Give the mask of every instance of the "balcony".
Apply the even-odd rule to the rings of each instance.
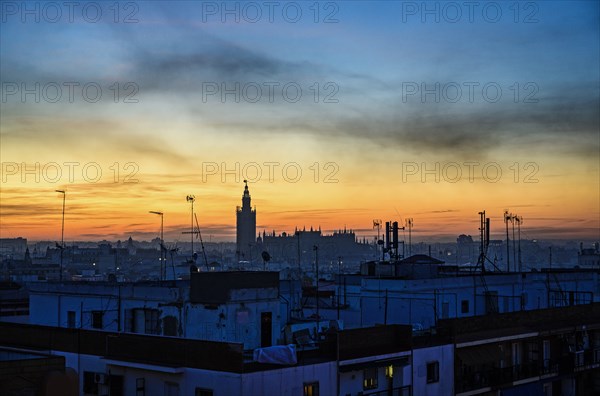
[[[555,359],[545,359],[542,366],[540,370],[540,375],[547,376],[547,375],[551,375],[559,373],[559,370],[561,366],[560,361]]]
[[[536,377],[540,375],[540,364],[536,361],[523,364],[516,365],[504,368],[497,369],[492,378],[492,385],[498,386],[506,383],[510,383],[533,377]]]
[[[581,371],[593,368],[600,367],[600,348],[591,349],[578,351],[570,354],[572,362],[572,367],[573,371]]]
[[[536,377],[543,373],[544,367],[540,365],[538,361],[535,361],[526,363],[502,368],[492,367],[485,368],[475,371],[470,371],[468,366],[464,368],[461,376],[456,378],[456,391],[459,393],[489,387],[493,388],[498,388],[503,385],[529,378]],[[556,362],[548,362],[548,369],[556,366]]]
[[[481,367],[477,370],[472,370],[472,367],[464,367],[461,375],[456,377],[456,389],[457,393],[490,387],[493,389],[501,388],[503,385],[530,378],[547,375],[567,374],[571,373],[600,367],[600,347],[595,349],[573,352],[555,359],[547,359],[541,362],[535,361],[513,366],[503,368],[493,367]]]
[[[362,395],[364,396],[411,396],[412,394],[412,387],[409,385],[405,386],[372,393],[366,393]]]

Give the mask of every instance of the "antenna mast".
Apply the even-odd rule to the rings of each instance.
[[[505,210],[504,213],[504,221],[506,225],[506,246],[507,254],[506,258],[507,262],[507,272],[510,272],[510,246],[509,231],[509,227],[508,225],[509,221],[512,222],[512,214],[507,211],[509,210]]]
[[[191,203],[191,225],[190,229],[191,239],[191,261],[195,263],[194,256],[194,206],[195,196],[193,195],[189,195],[186,197],[186,201]]]
[[[375,246],[376,250],[376,257],[378,257],[379,250],[380,232],[381,226],[382,224],[382,220],[378,219],[374,219],[373,222],[373,228],[376,228],[377,230],[377,238]]]
[[[207,270],[209,269],[206,252],[204,247],[203,240],[201,236],[201,233],[197,217],[194,213],[194,217],[196,222],[196,234],[198,238],[200,241],[203,255],[205,263]]]
[[[479,229],[480,233],[480,253],[478,263],[481,267],[481,272],[484,273],[485,271],[485,262],[487,253],[487,249],[489,244],[489,229],[490,223],[489,218],[486,218],[486,213],[483,211],[478,213],[480,216],[480,225]]]
[[[518,268],[520,273],[522,270],[521,249],[521,225],[523,221],[523,220],[522,216],[516,216],[516,214],[514,218],[517,223],[518,231]]]
[[[408,218],[406,221],[406,228],[408,228],[409,235],[408,254],[410,256],[412,256],[412,241],[411,237],[413,225],[413,218]]]

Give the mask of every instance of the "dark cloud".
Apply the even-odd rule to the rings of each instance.
[[[312,60],[289,61],[257,43],[253,48],[212,35],[207,25],[201,27],[179,10],[163,9],[157,4],[160,14],[159,36],[151,24],[129,27],[108,24],[113,41],[121,46],[116,61],[124,65],[121,77],[135,81],[146,94],[158,94],[166,105],[173,105],[173,112],[185,111],[192,120],[204,125],[210,125],[223,132],[304,134],[313,139],[352,140],[360,146],[364,141],[384,148],[408,150],[418,155],[423,153],[475,160],[486,157],[490,151],[503,148],[535,154],[549,152],[565,155],[593,158],[600,152],[599,89],[598,80],[580,81],[576,84],[557,83],[546,75],[550,69],[543,69],[538,82],[537,103],[513,103],[508,83],[502,85],[505,95],[499,103],[486,103],[478,94],[476,103],[421,103],[419,94],[403,101],[401,81],[421,81],[425,72],[438,79],[427,84],[471,80],[470,75],[483,76],[465,67],[465,57],[456,55],[456,46],[434,53],[415,53],[412,62],[427,61],[428,65],[411,76],[404,70],[392,79],[343,70],[344,65],[326,66]],[[233,108],[220,102],[206,104],[201,101],[202,83],[262,83],[267,81],[288,82],[334,81],[339,87],[339,104],[307,103],[235,103]],[[459,48],[467,54],[483,50],[488,54],[477,59],[487,74],[510,69],[522,61],[506,63],[507,54],[488,47],[481,48],[482,39],[460,44]],[[158,158],[168,157],[171,162],[183,160],[170,150],[165,151],[165,142],[123,137],[120,144]],[[502,48],[520,48],[519,54],[533,50],[540,51],[548,38],[537,33],[525,43],[514,31],[498,39],[503,40]],[[597,21],[586,20],[587,27],[571,33],[553,24],[540,24],[541,31],[564,40],[584,37],[582,32],[597,28]],[[30,65],[25,67],[9,62],[2,74],[9,75],[44,73]],[[58,74],[37,76],[39,80],[61,80]],[[428,64],[432,61],[445,67],[435,70]],[[62,80],[71,80],[78,76],[62,76]],[[199,11],[192,7],[186,11],[191,13]],[[496,80],[491,78],[479,84]],[[82,74],[90,73],[83,68]]]
[[[56,161],[62,161],[61,157],[68,157],[74,153],[64,151],[65,142],[78,147],[78,152],[84,153],[89,163],[98,159],[93,153],[110,153],[120,158],[123,163],[146,158],[164,164],[185,166],[190,164],[191,159],[180,153],[165,137],[155,136],[151,139],[146,139],[136,133],[131,133],[126,123],[93,117],[84,120],[59,117],[50,118],[18,117],[12,117],[10,128],[4,127],[0,136],[4,145],[19,144],[24,141],[36,141],[41,144],[47,149],[52,149],[57,155]],[[105,158],[105,154],[98,157]]]

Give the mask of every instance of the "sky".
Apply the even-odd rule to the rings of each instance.
[[[293,231],[295,227],[320,227],[327,232],[345,227],[371,239],[374,219],[404,222],[412,217],[414,240],[454,240],[460,233],[478,235],[479,212],[485,210],[492,223],[492,236],[502,237],[504,210],[523,217],[522,230],[527,239],[600,240],[600,10],[598,1],[435,2],[387,1],[206,2],[202,1],[77,2],[0,2],[0,152],[2,167],[0,190],[0,238],[26,237],[31,240],[60,240],[63,189],[66,193],[65,240],[150,239],[159,236],[160,219],[148,211],[164,211],[165,240],[188,240],[180,233],[189,229],[191,208],[185,197],[193,194],[200,228],[213,241],[235,240],[235,207],[240,204],[245,178],[257,210],[257,231]]]

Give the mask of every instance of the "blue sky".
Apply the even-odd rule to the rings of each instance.
[[[595,1],[477,2],[471,22],[464,2],[426,2],[426,7],[439,10],[439,15],[422,15],[424,2],[380,1],[278,2],[272,23],[268,20],[268,2],[253,2],[263,13],[259,21],[251,24],[242,14],[238,23],[231,14],[222,22],[223,7],[244,9],[249,2],[146,1],[120,4],[117,24],[112,3],[81,2],[70,23],[65,6],[58,3],[63,16],[54,24],[48,2],[39,2],[40,22],[23,13],[21,2],[3,2],[0,42],[0,64],[4,95],[8,84],[95,82],[104,90],[102,100],[92,104],[78,98],[70,104],[65,96],[57,103],[21,101],[19,93],[9,95],[2,104],[2,161],[57,161],[98,159],[104,163],[136,161],[149,179],[167,175],[198,175],[198,161],[284,161],[290,158],[307,163],[333,161],[341,165],[344,183],[326,194],[344,196],[342,186],[364,190],[378,183],[372,169],[399,168],[404,160],[450,161],[493,160],[508,166],[514,161],[539,163],[547,183],[522,200],[539,206],[535,215],[580,202],[583,193],[585,203],[575,217],[592,212],[591,234],[598,234],[598,194],[600,61],[599,3]],[[206,84],[244,85],[278,83],[274,101],[221,100],[219,94],[203,97]],[[538,201],[557,186],[591,176],[589,189],[543,202]],[[434,87],[437,82],[452,97],[456,85],[463,91],[456,103],[442,96],[438,104],[434,95],[407,95],[408,88]],[[135,83],[137,104],[124,103],[121,90],[118,104],[111,100],[113,83]],[[280,87],[291,81],[302,88],[302,99],[293,103],[282,99]],[[487,84],[502,89],[502,97],[495,103],[480,90]],[[281,13],[284,7],[302,10],[302,17],[293,24]],[[99,5],[103,13],[94,24],[81,11],[87,4],[89,13]],[[497,209],[522,204],[521,199],[498,198]],[[265,204],[288,200],[282,185]],[[453,193],[445,190],[431,206],[444,206]],[[489,192],[489,186],[481,185],[472,194],[479,199]],[[468,100],[468,84],[475,84],[473,101]],[[384,210],[393,215],[396,209],[386,201]],[[340,211],[353,209],[352,202],[344,202]],[[514,195],[530,194],[513,185]],[[315,82],[319,88],[318,104],[314,100]],[[129,13],[136,23],[122,23]],[[374,190],[375,197],[388,194],[385,190]],[[315,210],[330,203],[317,200]],[[329,93],[335,103],[323,103]],[[338,22],[323,23],[327,15]],[[313,21],[318,7],[319,22]]]

